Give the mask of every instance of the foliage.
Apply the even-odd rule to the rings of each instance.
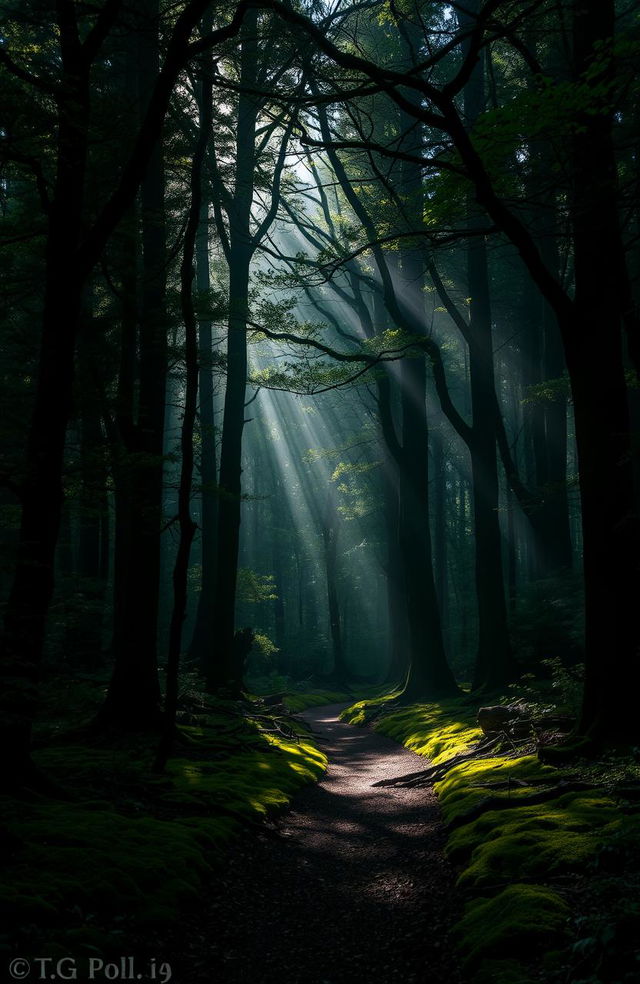
[[[515,702],[511,695],[508,703],[516,703],[532,714],[545,714],[557,709],[575,720],[579,712],[583,693],[584,664],[565,665],[560,657],[541,660],[541,668],[550,678],[539,680],[532,674],[525,674],[517,683],[510,685],[510,689],[516,696]]]
[[[579,662],[583,654],[584,622],[584,604],[582,580],[576,576],[566,576],[535,581],[525,587],[517,602],[516,610],[511,620],[511,631],[516,659],[523,669],[534,671],[546,660],[560,659],[564,664]]]
[[[238,601],[257,604],[276,599],[274,576],[270,574],[264,575],[259,574],[252,570],[241,567],[238,571],[238,584],[237,591]]]
[[[75,792],[72,801],[53,803],[38,799],[17,800],[5,795],[0,800],[0,823],[10,852],[0,882],[0,906],[13,941],[53,953],[122,952],[122,938],[135,927],[172,924],[183,907],[196,902],[207,879],[222,860],[226,842],[245,828],[286,807],[295,791],[308,782],[317,780],[326,767],[326,759],[303,734],[290,740],[263,731],[263,722],[251,716],[254,707],[207,697],[192,678],[182,680],[182,705],[191,707],[190,725],[181,727],[178,752],[163,777],[151,772],[155,744],[152,736],[93,736],[80,731],[62,732],[36,755],[38,764],[51,778]],[[101,697],[94,684],[86,684],[88,707]]]
[[[248,678],[267,675],[274,672],[277,654],[279,653],[279,649],[267,635],[256,630],[254,633],[252,648],[247,658],[246,664],[246,674]]]

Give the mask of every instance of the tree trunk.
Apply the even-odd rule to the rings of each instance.
[[[640,728],[636,705],[639,671],[640,624],[636,612],[640,595],[639,542],[622,337],[626,270],[617,210],[617,173],[612,133],[613,112],[609,105],[601,105],[598,112],[581,113],[581,130],[575,135],[573,153],[574,195],[571,209],[574,238],[575,272],[575,319],[562,325],[566,357],[571,380],[579,461],[582,514],[586,615],[586,671],[584,699],[579,727],[580,732],[593,740],[639,742]],[[615,7],[613,1],[584,0],[574,11],[574,54],[578,79],[602,53],[602,45],[609,45],[614,33]],[[595,86],[607,82],[613,67],[609,64],[590,81]]]
[[[204,668],[211,661],[215,643],[215,628],[213,610],[215,595],[216,533],[218,510],[216,444],[214,406],[214,391],[212,367],[212,322],[208,319],[199,321],[199,355],[200,361],[199,392],[201,508],[201,583],[194,629],[189,655]],[[203,298],[210,290],[208,209],[206,200],[202,206],[196,246],[196,278],[198,294]]]
[[[478,643],[472,685],[473,689],[494,689],[505,684],[512,673],[499,519],[499,490],[496,449],[498,404],[496,398],[489,277],[486,243],[482,235],[470,237],[467,246],[467,273],[470,302],[469,331],[468,335],[470,379],[473,424],[470,446],[472,476],[475,543],[475,580],[478,611]],[[484,82],[484,58],[481,54],[464,89],[464,105],[466,125],[470,131],[485,107]],[[461,27],[467,30],[473,29],[479,7],[477,0],[473,0],[467,10],[458,14]],[[474,202],[470,196],[469,224],[471,228],[481,228],[484,218],[478,214]]]
[[[227,354],[227,374],[223,418],[220,466],[220,497],[218,510],[217,575],[214,618],[219,652],[205,669],[209,688],[226,687],[231,693],[238,694],[242,687],[242,672],[234,656],[234,628],[241,505],[241,458],[244,423],[247,364],[247,334],[249,275],[253,246],[250,227],[253,193],[256,121],[258,109],[256,99],[248,91],[255,87],[257,68],[257,11],[253,10],[246,15],[241,32],[241,61],[236,148],[236,182],[233,202],[230,208],[229,312]]]
[[[193,297],[194,264],[197,234],[201,222],[202,174],[207,145],[212,124],[212,83],[210,69],[208,65],[201,83],[202,91],[200,106],[199,132],[191,168],[191,201],[187,222],[180,274],[181,288],[181,308],[185,331],[185,367],[186,371],[183,415],[181,430],[181,460],[178,499],[179,538],[173,573],[173,606],[170,624],[167,666],[164,728],[155,763],[156,771],[163,771],[172,748],[175,729],[178,700],[179,672],[183,624],[186,616],[189,558],[196,527],[191,514],[191,498],[194,464],[194,430],[196,417],[199,374],[198,351],[198,329]],[[202,26],[204,30],[210,29],[210,22]]]
[[[153,151],[141,189],[141,241],[142,247],[139,349],[139,399],[137,420],[128,437],[128,490],[130,494],[130,525],[127,545],[126,582],[121,594],[120,623],[114,632],[114,669],[101,718],[127,726],[144,727],[160,720],[160,691],[157,666],[157,638],[160,578],[165,404],[167,369],[166,279],[167,275],[164,154],[160,140]],[[159,70],[159,0],[145,0],[145,22],[139,29],[137,57],[140,120],[144,119],[152,87]]]
[[[332,644],[333,666],[330,677],[338,683],[345,683],[349,676],[345,660],[342,633],[342,624],[338,592],[338,569],[337,554],[338,532],[338,518],[333,489],[329,489],[326,507],[321,523],[321,529],[324,551],[330,638]]]
[[[430,515],[429,463],[429,426],[427,410],[427,371],[425,358],[415,357],[401,360],[401,377],[402,449],[399,472],[399,542],[403,559],[410,652],[410,665],[403,697],[407,700],[426,700],[456,694],[458,689],[446,658],[434,575]],[[400,275],[404,296],[411,297],[422,315],[414,319],[416,333],[425,334],[422,289],[424,282],[423,252],[421,246],[409,244],[400,247]],[[413,162],[402,161],[400,178],[407,223],[423,210],[422,176],[420,168]],[[413,120],[403,113],[400,122],[409,135],[409,151],[420,152],[420,131],[416,134]]]
[[[89,111],[89,67],[74,46],[65,51],[63,82],[65,95],[59,96],[56,179],[49,214],[41,340],[34,406],[28,431],[24,479],[21,490],[22,511],[15,574],[5,611],[1,654],[2,674],[4,679],[1,748],[8,761],[2,775],[5,783],[28,782],[34,770],[30,760],[31,725],[44,643],[46,620],[54,583],[54,561],[63,501],[62,477],[66,431],[72,408],[75,348],[82,307],[82,278],[74,262],[82,232],[84,187]]]

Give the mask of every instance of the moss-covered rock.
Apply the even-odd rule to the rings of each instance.
[[[510,958],[522,957],[523,951],[534,956],[536,947],[550,947],[566,940],[570,937],[569,921],[571,913],[567,903],[552,889],[536,885],[522,884],[512,884],[493,897],[475,900],[468,905],[464,916],[456,927],[455,932],[467,969],[478,968],[485,958]],[[509,973],[517,974],[516,965],[508,968]]]
[[[606,797],[577,793],[565,795],[548,803],[484,813],[480,818],[453,831],[447,844],[447,852],[454,861],[467,863],[459,878],[459,884],[466,887],[505,883],[515,878],[544,879],[553,874],[584,870],[587,863],[594,859],[602,839],[604,828],[616,818],[615,804]]]
[[[547,778],[550,783],[558,782],[558,770],[542,765],[536,756],[529,755],[516,758],[497,755],[487,759],[472,760],[452,767],[443,780],[435,784],[435,790],[439,798],[446,822],[457,821],[489,799],[525,799],[534,789],[527,784],[533,780],[538,782]],[[506,784],[506,789],[495,789],[496,784]]]

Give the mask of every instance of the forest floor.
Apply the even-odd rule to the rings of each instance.
[[[454,889],[455,871],[444,856],[445,833],[438,804],[432,789],[374,789],[373,783],[424,767],[424,759],[371,730],[355,729],[337,718],[345,704],[309,709],[302,714],[329,760],[329,771],[319,783],[307,786],[296,795],[292,810],[264,834],[229,845],[228,862],[213,880],[210,897],[198,915],[189,919],[187,938],[168,942],[181,956],[172,960],[175,978],[183,984],[229,984],[286,982],[290,984],[340,984],[344,982],[427,984],[456,984],[459,977],[447,931],[459,916]]]

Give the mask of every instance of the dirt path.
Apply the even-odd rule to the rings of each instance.
[[[444,836],[435,795],[429,790],[371,788],[376,780],[419,770],[426,761],[379,734],[340,723],[336,717],[344,704],[311,709],[302,715],[320,738],[330,763],[326,779],[299,792],[291,812],[284,817],[278,833],[249,839],[232,852],[226,872],[216,884],[219,891],[176,964],[175,981],[180,984],[349,984],[457,984],[458,977],[445,932],[456,916],[453,895],[453,873],[442,853]]]

